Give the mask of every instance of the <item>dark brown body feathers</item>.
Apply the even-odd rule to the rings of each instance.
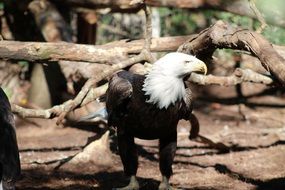
[[[134,136],[143,139],[159,139],[159,166],[162,175],[169,179],[172,174],[172,166],[177,146],[177,124],[180,119],[190,119],[192,109],[191,102],[191,93],[190,89],[186,89],[186,95],[183,99],[172,104],[166,109],[160,109],[155,105],[151,103],[146,103],[149,97],[145,95],[144,91],[142,90],[145,76],[130,73],[126,71],[122,71],[113,75],[109,83],[109,87],[107,91],[106,104],[108,115],[108,124],[117,128],[118,143],[119,153],[124,167],[125,175],[135,176],[138,168],[138,161],[137,148],[134,142]]]
[[[1,180],[3,184],[4,190],[9,189],[13,189],[16,181],[19,178],[20,174],[20,162],[18,149],[16,135],[14,125],[14,120],[10,105],[10,104],[7,97],[1,88],[0,89],[0,180]]]
[[[150,103],[146,103],[148,96],[144,95],[145,92],[141,89],[145,78],[145,76],[130,73],[126,71],[121,71],[121,72],[114,74],[109,83],[109,87],[107,94],[106,106],[109,117],[108,124],[118,128],[121,132],[122,130],[132,136],[144,139],[157,139],[165,137],[176,132],[177,123],[181,119],[188,119],[192,111],[191,100],[191,93],[190,88],[186,90],[187,94],[185,98],[187,102],[182,99],[181,101],[177,101],[174,105],[172,104],[166,109],[159,109],[157,106]]]

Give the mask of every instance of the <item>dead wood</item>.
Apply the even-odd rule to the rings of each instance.
[[[47,119],[56,117],[62,113],[64,113],[63,117],[66,115],[68,110],[75,109],[78,105],[83,106],[90,102],[94,101],[105,93],[108,87],[108,84],[106,84],[96,88],[89,87],[95,82],[90,80],[88,83],[86,83],[84,88],[82,88],[81,93],[76,100],[70,100],[61,105],[58,105],[46,110],[42,110],[28,109],[22,108],[14,104],[12,107],[13,112],[23,117],[32,117],[45,118]],[[244,82],[262,83],[268,85],[273,83],[273,80],[269,77],[255,72],[249,69],[244,70],[242,69],[238,69],[230,76],[220,76],[206,75],[206,76],[199,74],[192,73],[188,81],[201,85],[213,85],[232,86]],[[81,99],[83,96],[83,100]],[[142,68],[139,69],[142,70]]]
[[[140,54],[130,58],[117,64],[112,65],[108,70],[105,70],[101,73],[94,77],[89,79],[84,85],[81,90],[74,99],[67,104],[65,106],[65,110],[61,113],[60,114],[57,121],[57,125],[61,123],[68,113],[72,111],[79,106],[80,106],[86,96],[92,87],[98,83],[100,81],[104,79],[115,72],[116,71],[142,61],[146,61],[152,64],[155,60],[151,54],[151,48],[150,50],[151,42],[151,36],[152,32],[151,21],[151,15],[150,10],[144,3],[143,5],[143,9],[145,13],[146,22],[145,29],[145,40],[143,48],[140,53]]]
[[[25,60],[33,62],[60,61],[58,60],[78,61],[98,63],[105,63],[110,64],[117,63],[121,61],[126,59],[128,54],[138,54],[144,46],[144,40],[136,40],[132,41],[124,40],[114,42],[103,45],[86,45],[62,42],[51,42],[47,43],[39,42],[29,42],[9,41],[0,41],[0,58],[4,59],[21,60]],[[165,52],[176,51],[180,45],[182,45],[185,41],[190,40],[197,38],[198,34],[194,35],[182,36],[167,37],[155,38],[151,40],[151,45],[150,47],[152,52]],[[285,47],[281,46],[273,45],[273,47],[281,56],[285,58]],[[78,63],[72,62],[68,62],[71,64],[76,64]],[[248,31],[247,29],[242,31]],[[223,48],[227,48],[226,46]]]
[[[201,85],[215,85],[228,86],[232,86],[245,82],[260,83],[264,84],[269,85],[273,83],[273,79],[271,77],[260,74],[249,69],[243,69],[237,68],[234,73],[230,76],[215,76],[210,74],[205,76],[200,74],[192,73],[190,77],[189,82],[195,83]]]
[[[54,43],[30,42],[6,41],[0,41],[0,58],[6,59],[21,60],[25,60],[33,62],[54,61],[64,60],[73,61],[79,61],[101,63],[106,63],[108,64],[117,63],[127,58],[129,54],[138,54],[142,49],[144,45],[144,40],[136,40],[132,41],[126,40],[122,40],[120,41],[114,42],[103,45],[86,45],[69,43],[61,42]],[[182,44],[191,36],[178,36],[176,37],[170,37],[156,38],[151,40],[151,44],[150,48],[152,52],[161,52],[174,51]]]
[[[192,35],[188,41],[180,47],[180,51],[197,55],[200,59],[211,57],[216,48],[228,48],[248,51],[259,58],[264,67],[270,71],[277,79],[284,84],[285,77],[284,66],[284,59],[275,51],[270,43],[260,35],[254,32],[233,28],[220,21],[214,25],[203,31],[197,35]],[[70,100],[59,106],[56,106],[48,110],[49,115],[43,115],[49,118],[59,115],[58,122],[61,122],[68,112],[72,111],[83,103],[85,98],[92,88],[98,82],[107,77],[116,71],[131,65],[145,60],[152,63],[154,60],[150,53],[152,46],[150,45],[151,39],[150,33],[151,35],[150,19],[147,19],[147,25],[145,29],[146,33],[146,37],[144,41],[144,45],[141,46],[143,49],[139,55],[130,58],[117,64],[113,64],[110,68],[103,71],[96,76],[89,79],[74,100]],[[194,73],[190,78],[191,81],[205,85],[209,84],[232,85],[247,81],[268,84],[272,84],[272,79],[263,75],[247,70],[236,70],[234,75],[227,77],[216,77],[211,75],[202,77]],[[108,47],[112,49],[116,43],[112,43],[112,47],[110,44],[100,47]],[[92,96],[87,102],[95,99],[99,96]],[[146,17],[149,17],[149,11],[145,8]],[[102,88],[100,92],[105,91],[106,87]],[[76,47],[81,45],[72,45]],[[81,55],[79,57],[87,57]],[[14,112],[18,112],[15,108]],[[130,47],[131,50],[134,47]]]
[[[282,85],[285,85],[285,60],[273,47],[271,43],[266,40],[263,36],[255,32],[250,31],[250,30],[231,27],[230,25],[222,21],[218,21],[217,23],[204,30],[198,35],[195,37],[190,39],[180,47],[178,51],[189,53],[196,55],[202,60],[211,57],[214,51],[218,48],[227,48],[247,51],[258,58],[265,69],[271,73]]]
[[[211,56],[213,52],[216,48],[231,48],[236,49],[249,50],[261,60],[265,64],[271,64],[274,58],[267,58],[266,55],[267,51],[274,52],[279,59],[283,59],[272,47],[271,44],[258,34],[245,30],[239,30],[237,31],[231,28],[225,28],[226,24],[222,22],[218,22],[218,23],[205,30],[198,35],[190,36],[190,40],[181,47],[180,50],[189,53],[197,54],[200,57],[207,56]],[[150,34],[145,41],[146,46],[145,46],[143,51],[138,55],[124,61],[119,64],[114,64],[109,68],[100,73],[95,77],[89,79],[74,100],[70,100],[61,105],[52,108],[42,112],[41,114],[36,114],[36,112],[30,112],[29,117],[33,117],[33,113],[37,117],[51,118],[53,117],[60,116],[57,122],[61,122],[68,112],[72,111],[79,106],[94,100],[104,93],[108,85],[103,86],[96,95],[89,96],[88,101],[84,100],[87,95],[95,84],[99,81],[107,77],[114,72],[118,70],[144,60],[153,61],[153,60],[148,49],[151,47],[149,43],[150,41]],[[196,74],[191,75],[190,81],[204,85],[214,84],[227,85],[235,85],[242,82],[248,82],[246,81],[268,84],[272,84],[272,79],[268,77],[249,70],[244,70],[238,69],[232,76],[224,77],[219,77],[210,75],[208,76],[203,76]],[[248,33],[255,35],[261,40],[258,41],[246,41],[249,34]],[[263,50],[262,48],[262,52],[259,48],[258,43],[262,43],[272,48]],[[14,109],[14,112],[25,116],[24,110]],[[146,26],[146,31],[149,31]],[[238,32],[244,32],[241,34]],[[247,37],[243,37],[244,34]],[[278,63],[277,61],[272,63]]]
[[[258,33],[261,33],[267,26],[267,24],[264,18],[256,6],[255,2],[256,4],[255,0],[248,0],[250,7],[255,14],[258,20],[261,24],[259,28],[255,31]]]
[[[57,124],[61,123],[67,114],[71,111],[80,106],[84,99],[92,88],[96,85],[96,83],[107,77],[113,73],[118,70],[134,64],[143,61],[147,61],[151,63],[154,61],[150,51],[151,47],[151,23],[150,14],[150,10],[145,6],[146,25],[145,30],[145,39],[143,48],[140,53],[140,54],[130,58],[117,64],[112,65],[108,70],[105,70],[94,77],[89,79],[84,85],[81,90],[74,99],[66,102],[61,105],[55,106],[49,109],[45,110],[30,110],[32,109],[26,110],[18,106],[14,105],[12,109],[13,109],[14,113],[18,113],[20,115],[24,117],[35,117],[52,118],[58,116]]]

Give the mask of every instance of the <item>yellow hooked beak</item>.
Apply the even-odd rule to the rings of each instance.
[[[205,63],[202,61],[200,60],[194,63],[191,63],[190,68],[191,66],[191,72],[195,72],[202,73],[205,75],[207,74],[207,67]]]

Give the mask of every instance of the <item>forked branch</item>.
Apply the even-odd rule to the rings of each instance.
[[[61,105],[53,106],[55,107],[45,110],[34,110],[21,108],[18,106],[13,106],[13,111],[24,117],[38,117],[49,118],[58,117],[57,124],[61,123],[67,114],[71,111],[80,106],[91,89],[100,81],[106,78],[115,72],[131,65],[139,62],[146,61],[151,63],[154,62],[154,58],[152,56],[150,51],[151,41],[151,23],[150,12],[149,8],[144,5],[144,9],[146,18],[145,35],[145,43],[144,47],[139,54],[117,64],[112,65],[108,70],[105,70],[94,77],[89,79],[82,88],[81,90],[75,98],[66,102]],[[101,88],[96,91],[100,91],[106,88]],[[101,95],[99,92],[97,95]],[[95,96],[92,97],[96,98]]]
[[[218,22],[206,29],[201,32],[195,37],[190,39],[179,48],[179,51],[196,55],[201,59],[209,59],[217,48],[225,48],[241,50],[247,51],[258,58],[265,69],[271,73],[281,84],[285,86],[285,60],[273,47],[271,43],[266,40],[263,36],[255,32],[245,29],[235,28],[226,23],[222,21],[218,21]]]

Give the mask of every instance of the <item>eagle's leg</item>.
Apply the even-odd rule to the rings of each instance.
[[[119,188],[115,188],[115,190],[139,190],[139,184],[136,178],[136,176],[138,165],[138,161],[137,148],[134,142],[134,137],[130,135],[123,133],[122,133],[118,131],[118,143],[119,153],[124,167],[124,171],[127,176],[131,176],[129,184],[125,187]]]
[[[174,132],[167,138],[160,139],[159,144],[159,157],[160,155],[159,161],[159,165],[162,176],[162,180],[159,186],[159,190],[170,190],[174,189],[170,186],[169,181],[170,176],[171,178],[172,172],[172,165],[174,158],[177,146],[177,134],[178,133]]]

